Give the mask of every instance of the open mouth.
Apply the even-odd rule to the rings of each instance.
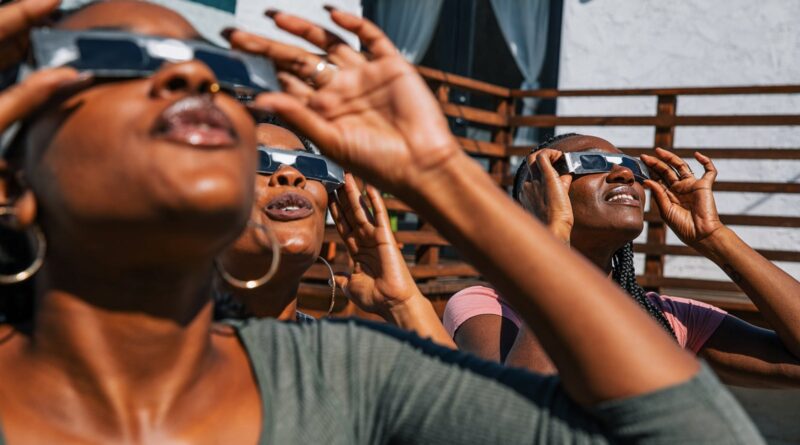
[[[287,192],[271,200],[264,208],[265,213],[273,220],[282,221],[291,221],[305,218],[311,215],[315,211],[310,201],[302,195],[292,192]]]
[[[153,130],[154,136],[178,143],[203,147],[217,147],[234,145],[238,139],[236,132],[226,115],[217,107],[213,103],[210,98],[198,96],[191,96],[180,100],[169,107],[159,117]]]
[[[639,195],[633,187],[627,186],[619,186],[608,192],[604,198],[605,201],[612,204],[626,205],[628,206],[641,207]]]

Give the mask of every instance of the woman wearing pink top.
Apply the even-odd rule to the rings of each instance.
[[[720,222],[711,190],[717,172],[711,160],[697,152],[694,157],[704,166],[705,173],[698,179],[683,160],[666,150],[656,149],[655,156],[642,155],[641,161],[647,165],[653,178],[646,179],[631,162],[621,163],[621,157],[606,163],[606,172],[584,174],[558,169],[564,162],[565,153],[622,154],[615,146],[600,138],[571,133],[547,140],[517,170],[513,195],[526,209],[545,222],[553,234],[603,270],[685,348],[704,358],[727,383],[743,386],[774,387],[800,386],[800,283],[760,255]],[[636,282],[633,264],[632,241],[643,231],[645,187],[649,188],[662,218],[682,241],[719,265],[752,300],[775,331],[753,326],[717,308],[697,301],[645,292]],[[517,314],[494,289],[475,285],[452,296],[445,311],[444,324],[460,348],[486,358],[543,372],[557,372],[534,336],[522,323]],[[592,290],[586,288],[586,304],[574,310],[604,311],[604,307],[592,304]],[[569,271],[564,271],[564,278],[569,280]]]

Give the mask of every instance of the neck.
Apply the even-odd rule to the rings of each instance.
[[[276,318],[280,320],[289,321],[295,320],[295,312],[297,308],[297,293],[303,271],[290,273],[279,271],[268,283],[258,288],[249,290],[237,289],[234,296],[242,302],[250,313],[259,318]]]
[[[573,231],[571,242],[571,246],[594,264],[594,265],[607,274],[610,274],[612,270],[612,260],[613,256],[620,246],[599,245],[596,241],[602,237],[588,237],[585,239],[579,236],[575,237],[575,231]]]
[[[119,430],[131,430],[144,422],[155,423],[165,418],[180,396],[185,394],[214,361],[214,353],[211,347],[211,311],[210,290],[211,264],[195,264],[172,268],[168,266],[97,272],[96,264],[87,265],[78,260],[59,263],[43,270],[39,278],[40,287],[37,294],[37,309],[29,357],[53,372],[55,378],[65,383],[60,387],[78,389],[78,405],[107,414],[100,420],[107,427]]]

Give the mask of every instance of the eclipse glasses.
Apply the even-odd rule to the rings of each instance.
[[[35,69],[69,66],[81,71],[87,71],[99,78],[136,78],[149,76],[156,72],[163,64],[198,60],[203,62],[213,71],[222,90],[242,100],[249,100],[262,91],[280,90],[273,65],[269,60],[195,40],[182,40],[160,37],[147,36],[121,31],[98,30],[78,31],[59,30],[50,28],[41,28],[31,31],[31,44]]]
[[[554,166],[560,174],[564,174],[568,173],[576,175],[610,172],[615,165],[627,168],[632,172],[636,181],[641,183],[650,178],[649,169],[641,160],[631,156],[619,153],[575,152],[563,153],[563,158],[558,161]]]
[[[287,150],[267,147],[259,144],[258,151],[259,160],[257,173],[272,175],[283,165],[291,166],[296,169],[308,179],[322,182],[329,194],[344,185],[344,172],[341,167],[324,156],[297,150]]]

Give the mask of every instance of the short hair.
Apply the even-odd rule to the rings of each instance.
[[[284,128],[295,134],[302,144],[305,151],[311,153],[320,154],[320,152],[307,137],[297,131],[290,125],[281,119],[277,115],[271,114],[270,114],[257,118],[257,124],[270,124]]]

